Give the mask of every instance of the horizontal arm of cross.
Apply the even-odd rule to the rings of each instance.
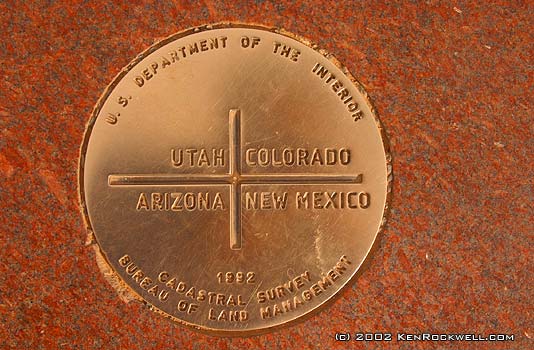
[[[232,184],[233,180],[232,177],[226,174],[217,175],[213,174],[200,175],[180,174],[136,174],[134,175],[109,175],[107,183],[111,186],[153,186],[166,185],[173,186],[196,185],[217,185]],[[304,185],[309,184],[362,184],[362,174],[354,175],[322,174],[241,174],[238,181],[241,184],[300,184]]]

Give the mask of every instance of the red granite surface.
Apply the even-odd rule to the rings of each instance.
[[[304,349],[400,348],[405,349],[533,349],[533,193],[533,44],[532,35],[534,8],[532,1],[504,1],[493,3],[414,1],[391,5],[384,2],[369,3],[288,1],[222,2],[204,1],[110,2],[0,1],[0,70],[2,81],[0,91],[0,347],[4,349],[148,349],[152,348],[235,349],[285,348]],[[172,323],[136,303],[123,303],[98,269],[93,249],[84,245],[86,234],[77,199],[77,167],[79,147],[90,112],[106,85],[132,58],[157,40],[191,26],[226,20],[258,23],[281,27],[310,39],[335,54],[366,87],[377,108],[390,139],[395,179],[390,221],[370,265],[330,308],[302,323],[267,335],[248,338],[220,338],[200,334]],[[515,342],[363,342],[335,343],[335,331],[411,333],[430,332],[503,333],[515,335]]]

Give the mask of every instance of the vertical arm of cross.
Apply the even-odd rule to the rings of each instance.
[[[230,127],[229,134],[229,163],[230,175],[232,179],[230,189],[230,245],[231,249],[237,250],[241,249],[242,244],[241,227],[241,190],[239,182],[239,177],[241,172],[240,165],[241,161],[240,154],[241,149],[240,130],[240,109],[231,109],[229,112],[229,123]]]

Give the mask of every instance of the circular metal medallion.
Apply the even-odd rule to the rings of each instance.
[[[334,296],[355,274],[368,254],[383,225],[388,202],[391,173],[388,150],[380,123],[363,89],[335,59],[305,40],[284,31],[249,25],[220,24],[188,30],[172,36],[154,45],[131,62],[114,80],[100,99],[89,122],[82,147],[79,174],[81,203],[89,230],[93,233],[104,260],[129,290],[155,310],[183,324],[217,334],[238,335],[259,333],[295,320],[315,310]]]

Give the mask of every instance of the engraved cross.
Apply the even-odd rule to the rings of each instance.
[[[362,183],[363,174],[354,175],[322,174],[243,174],[241,170],[241,110],[232,108],[229,112],[229,172],[225,174],[147,174],[125,175],[109,175],[107,183],[111,186],[129,186],[133,185],[152,186],[171,185],[175,186],[196,184],[213,185],[230,185],[230,249],[239,250],[242,246],[241,223],[241,184],[280,184],[284,185],[297,184],[358,184]]]

